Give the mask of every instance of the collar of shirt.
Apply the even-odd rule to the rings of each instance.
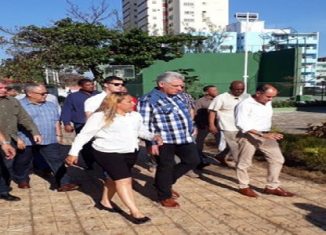
[[[36,103],[31,101],[26,97],[24,97],[21,101],[21,102],[26,104],[29,105],[36,105],[40,106],[46,103],[46,101],[41,103]]]

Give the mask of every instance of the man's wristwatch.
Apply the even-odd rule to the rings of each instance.
[[[5,144],[10,144],[10,141],[2,141],[1,143],[0,141],[0,146],[4,145]]]

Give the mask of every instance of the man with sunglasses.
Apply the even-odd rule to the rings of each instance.
[[[123,79],[119,77],[115,76],[109,76],[104,79],[103,84],[103,90],[100,94],[93,96],[89,98],[85,101],[85,107],[84,105],[86,117],[88,117],[97,110],[100,106],[104,98],[108,95],[112,93],[121,92],[123,92],[125,84]]]
[[[18,145],[18,150],[14,165],[14,176],[19,188],[24,189],[30,188],[29,180],[29,173],[32,167],[33,155],[37,154],[41,154],[51,169],[55,177],[56,182],[58,186],[57,190],[61,192],[69,191],[77,189],[78,185],[71,183],[64,164],[65,154],[60,153],[60,147],[58,143],[61,141],[62,133],[59,118],[59,114],[57,108],[54,103],[46,101],[46,99],[48,92],[45,86],[40,84],[30,83],[25,86],[25,91],[26,97],[20,100],[21,104],[28,114],[29,114],[39,130],[42,136],[42,143],[36,143],[28,134],[24,129],[20,129],[19,137],[23,142],[23,144]]]

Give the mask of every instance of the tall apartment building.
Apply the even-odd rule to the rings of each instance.
[[[317,63],[316,66],[317,83],[317,85],[321,85],[321,81],[322,82],[325,84],[326,80],[326,57],[322,57],[324,58],[319,58]]]
[[[209,32],[213,30],[223,30],[228,23],[229,0],[122,0],[123,10],[123,15],[124,29],[128,29],[136,27],[148,32],[151,35],[163,35],[169,33],[175,34],[193,32]]]

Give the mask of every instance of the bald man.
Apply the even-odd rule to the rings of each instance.
[[[286,197],[294,196],[294,194],[286,191],[282,188],[280,186],[279,176],[284,162],[284,158],[279,147],[278,141],[283,139],[283,135],[275,132],[271,132],[273,110],[271,104],[273,99],[278,93],[277,89],[273,86],[269,84],[265,84],[257,87],[256,92],[253,96],[249,97],[237,105],[235,112],[236,125],[240,130],[243,135],[239,142],[240,146],[239,159],[236,168],[237,177],[239,181],[239,192],[244,195],[250,197],[258,197],[257,193],[249,187],[249,176],[247,170],[252,164],[252,159],[256,151],[259,150],[263,153],[268,163],[267,183],[263,193]]]

